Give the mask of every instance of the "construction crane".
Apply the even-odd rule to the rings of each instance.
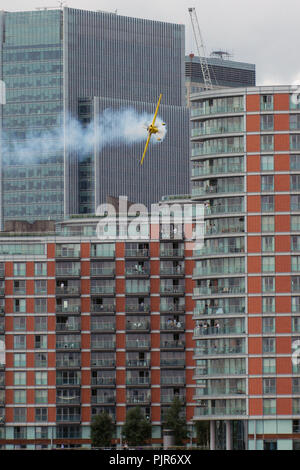
[[[204,43],[201,33],[196,11],[194,7],[190,7],[192,8],[188,8],[191,20],[193,30],[197,49],[197,54],[198,52],[202,72],[204,81],[204,87],[207,91],[213,88],[209,69],[207,59]]]

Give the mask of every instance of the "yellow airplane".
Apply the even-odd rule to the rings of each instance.
[[[146,128],[148,132],[148,136],[145,147],[144,152],[142,158],[140,162],[140,165],[144,164],[143,163],[144,158],[146,154],[147,150],[152,134],[159,134],[156,137],[159,142],[161,139],[160,134],[160,130],[159,129],[155,124],[156,119],[162,96],[162,94],[160,94],[159,98],[155,112],[152,123],[147,127]],[[160,124],[164,126],[165,126],[165,123]]]

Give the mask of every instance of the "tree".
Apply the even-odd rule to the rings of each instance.
[[[126,421],[123,427],[123,435],[129,446],[135,446],[142,445],[146,444],[147,440],[151,438],[151,424],[144,416],[139,406],[129,410],[126,417]]]
[[[106,412],[102,412],[101,414],[95,416],[91,424],[91,439],[93,447],[109,447],[115,431],[115,425],[110,415]]]
[[[197,439],[197,445],[200,447],[205,448],[209,448],[210,433],[209,428],[209,421],[197,421],[195,424]]]
[[[166,414],[166,417],[164,425],[165,429],[169,429],[173,431],[174,437],[174,444],[178,446],[182,445],[184,440],[188,438],[188,431],[186,421],[181,415],[183,407],[182,403],[178,397],[175,397],[169,409]]]

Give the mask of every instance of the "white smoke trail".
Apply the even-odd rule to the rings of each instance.
[[[65,133],[63,126],[38,134],[35,131],[27,132],[26,138],[19,141],[11,141],[8,135],[3,134],[3,151],[2,153],[4,161],[10,154],[10,161],[15,164],[36,163],[45,161],[45,156],[49,156],[61,153],[65,145],[71,151],[76,152],[80,159],[86,155],[94,151],[95,145],[100,150],[109,145],[118,146],[121,142],[130,145],[137,142],[147,141],[147,131],[146,127],[152,122],[153,116],[147,113],[139,113],[132,108],[126,108],[116,111],[112,109],[107,109],[99,116],[96,123],[92,122],[85,127],[78,121],[70,117],[66,119]],[[166,127],[162,125],[162,119],[158,116],[155,124],[159,130],[158,135],[162,141],[166,134]],[[151,142],[156,142],[156,139],[151,139]]]

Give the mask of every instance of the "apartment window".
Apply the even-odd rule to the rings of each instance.
[[[293,154],[291,155],[290,156],[290,169],[293,170],[300,170],[300,155],[298,154]]]
[[[14,349],[26,349],[26,335],[14,335]]]
[[[292,297],[292,312],[295,313],[300,313],[300,297]]]
[[[44,404],[48,402],[48,390],[46,389],[40,389],[36,390],[35,391],[35,403],[38,404]]]
[[[35,335],[35,348],[38,349],[47,349],[47,335]]]
[[[45,280],[36,280],[35,283],[35,293],[36,295],[43,294],[47,294],[47,281]]]
[[[294,292],[300,293],[300,276],[292,276],[291,279],[291,291]]]
[[[35,301],[35,313],[47,313],[47,299],[45,298],[36,298]]]
[[[300,392],[300,378],[298,377],[292,379],[292,393],[295,394],[299,394]]]
[[[290,198],[290,201],[291,211],[300,211],[300,196],[298,195],[294,195],[292,194]]]
[[[264,171],[270,171],[274,170],[274,156],[272,155],[262,155],[261,158],[261,170]]]
[[[13,291],[14,295],[25,295],[26,293],[26,281],[24,280],[15,280],[13,283]]]
[[[264,212],[269,212],[274,211],[274,196],[270,195],[266,196],[261,196],[261,211]]]
[[[263,358],[263,373],[266,374],[271,374],[276,373],[276,359],[274,358]]]
[[[275,292],[275,277],[273,276],[264,276],[266,277],[262,277],[262,292],[264,293],[271,292]]]
[[[39,422],[40,421],[48,421],[48,417],[47,408],[36,408],[35,411],[35,421]],[[46,426],[36,426],[35,429],[35,438],[38,439],[47,439],[48,437],[48,427]],[[44,417],[47,416],[45,420]]]
[[[48,420],[48,409],[46,408],[35,408],[35,421],[38,422],[47,422]],[[47,437],[48,432],[47,427],[42,427],[44,428],[37,428],[44,431],[39,433],[41,434],[41,437],[39,438],[47,438],[48,436]],[[36,432],[36,437],[37,435],[37,430]]]
[[[26,372],[14,372],[14,385],[18,386],[19,385],[26,385]]]
[[[47,367],[47,354],[45,353],[35,353],[35,367]]]
[[[14,407],[13,410],[14,418],[14,422],[26,422],[27,407]]]
[[[19,276],[26,276],[26,263],[14,263],[13,268],[13,270],[14,276],[18,277]]]
[[[263,256],[262,259],[262,272],[274,272],[275,270],[275,257],[273,256]]]
[[[275,440],[264,440],[263,443],[263,450],[272,451],[278,450],[277,449],[277,441]],[[269,412],[268,414],[270,414]]]
[[[263,413],[266,415],[271,415],[276,414],[276,399],[272,399],[268,398],[269,399],[263,399]]]
[[[263,297],[262,300],[262,309],[263,313],[275,313],[275,297]]]
[[[14,312],[17,313],[25,313],[26,311],[26,299],[14,299]]]
[[[27,427],[24,426],[22,427],[17,426],[13,428],[14,432],[14,439],[26,439],[27,437]],[[22,447],[23,446],[19,447],[22,448]]]
[[[275,243],[274,236],[263,236],[262,239],[262,251],[265,252],[274,252],[275,248]]]
[[[46,316],[38,316],[34,318],[35,327],[35,331],[47,331],[47,320],[48,320]]]
[[[265,378],[267,379],[263,379],[263,393],[266,394],[276,394],[276,379],[274,378]]]
[[[14,330],[26,330],[26,317],[14,317],[13,322]]]
[[[274,119],[272,114],[264,114],[262,115],[261,116],[261,130],[273,130],[274,124]]]
[[[261,95],[260,102],[262,111],[267,110],[272,110],[273,108],[273,95],[269,94],[265,95]]]
[[[275,331],[275,318],[271,317],[267,317],[262,319],[262,325],[263,333],[274,333]]]
[[[262,345],[263,353],[275,353],[275,338],[263,338],[262,341]]]
[[[264,175],[262,176],[261,177],[261,191],[273,191],[274,189],[274,176],[272,175]]]
[[[26,390],[22,390],[16,389],[18,390],[14,390],[14,404],[26,404]]]
[[[291,256],[291,269],[293,272],[300,271],[300,256]]]
[[[35,276],[46,276],[47,274],[47,263],[45,262],[41,263],[37,262],[35,264]]]
[[[262,216],[261,219],[261,228],[262,232],[274,232],[275,226],[275,221],[274,216]]]
[[[272,135],[262,135],[261,138],[261,151],[273,151],[274,149],[274,136]]]
[[[38,371],[36,372],[35,373],[35,384],[38,385],[47,385],[47,382],[48,376],[47,372],[42,371]]]
[[[23,354],[17,353],[15,353],[14,356],[14,367],[26,367],[26,353],[21,353]]]

